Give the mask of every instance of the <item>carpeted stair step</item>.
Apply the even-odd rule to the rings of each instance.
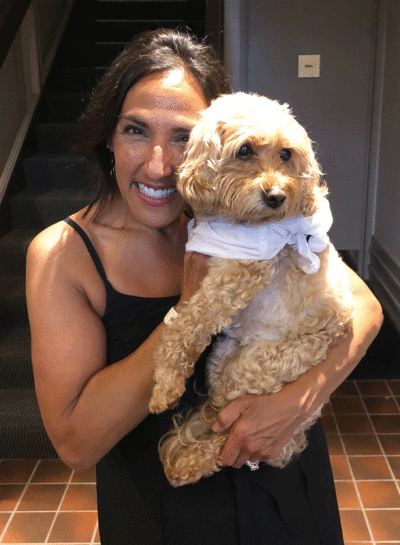
[[[30,331],[28,327],[11,329],[2,327],[0,330],[0,384],[2,388],[26,389],[34,387],[34,383],[31,359],[31,352]]]
[[[179,28],[186,29],[187,26],[194,34],[200,35],[204,33],[204,20],[198,19],[194,19],[188,20],[180,17],[179,12],[176,18],[171,18],[161,21],[157,20],[131,21],[120,20],[106,21],[102,20],[97,22],[96,27],[96,42],[123,42],[127,43],[131,41],[134,36],[146,30],[155,30],[161,27],[173,29]]]
[[[34,129],[35,131],[37,142],[37,149],[38,153],[55,154],[71,154],[73,146],[76,142],[78,133],[78,122],[69,122],[57,123],[53,122],[51,123],[44,123],[36,125]]]
[[[26,254],[31,240],[39,233],[40,229],[14,229],[0,239],[0,275],[22,275],[25,273],[26,261]]]
[[[72,214],[91,202],[92,196],[84,192],[91,175],[90,165],[73,157],[70,152],[77,134],[76,123],[86,107],[93,89],[109,65],[135,34],[152,28],[188,26],[200,36],[204,36],[205,0],[155,1],[92,0],[88,2],[75,2],[69,21],[46,84],[46,101],[41,102],[41,124],[36,129],[38,153],[24,161],[26,189],[8,200],[14,228],[0,240],[0,458],[57,458],[56,453],[45,431],[36,398],[31,360],[30,338],[25,297],[25,268],[28,245],[40,230]]]
[[[42,193],[47,192],[53,189],[69,189],[84,190],[87,186],[91,176],[91,168],[88,162],[75,157],[69,157],[65,155],[39,154],[27,158],[23,163],[23,167],[26,181],[26,188],[31,193]]]
[[[37,459],[58,458],[57,454],[48,437],[44,428],[34,389],[0,389],[0,458],[25,459]]]
[[[96,7],[96,20],[131,20],[148,19],[161,21],[173,18],[192,19],[205,18],[206,0],[176,1],[142,1],[138,0],[133,3],[122,0],[118,1],[114,0],[98,0]]]
[[[4,275],[0,277],[0,328],[15,328],[28,327],[29,323],[28,318],[26,300],[25,279],[25,275]]]
[[[49,121],[58,122],[74,122],[78,121],[81,115],[86,108],[90,98],[90,93],[81,93],[50,93],[46,94],[46,98]]]
[[[20,229],[26,229],[32,227],[44,229],[52,224],[62,220],[66,217],[78,211],[90,203],[91,198],[84,196],[81,192],[71,189],[56,189],[42,195],[38,195],[25,190],[14,197],[9,202],[14,225]]]

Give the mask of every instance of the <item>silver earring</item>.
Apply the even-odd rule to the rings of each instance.
[[[111,178],[115,177],[115,163],[114,154],[111,153],[111,161],[110,172],[110,176]]]

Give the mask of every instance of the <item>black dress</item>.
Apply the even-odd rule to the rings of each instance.
[[[158,455],[157,447],[160,437],[170,428],[172,411],[157,415],[150,415],[110,451],[97,465],[98,518],[102,545],[343,545],[339,514],[328,452],[321,423],[317,422],[308,433],[309,444],[305,451],[284,469],[278,469],[261,463],[259,471],[251,471],[246,465],[240,469],[226,468],[194,484],[173,488],[166,479]],[[87,235],[78,225],[68,218],[67,221],[82,237],[105,284],[107,301],[103,322],[107,333],[107,361],[109,365],[126,357],[138,348],[163,319],[168,310],[177,302],[178,297],[146,298],[125,295],[116,291],[108,281],[98,256]],[[204,387],[204,356],[197,362],[195,372],[180,403],[179,411],[197,402],[198,394]]]

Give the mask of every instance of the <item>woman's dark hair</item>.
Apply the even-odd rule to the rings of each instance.
[[[95,220],[103,214],[111,199],[118,195],[118,187],[112,171],[113,155],[106,146],[115,129],[127,92],[141,79],[152,74],[183,68],[191,74],[200,86],[208,103],[221,94],[232,92],[227,75],[211,47],[201,43],[188,33],[166,29],[160,29],[155,31],[149,31],[137,36],[114,61],[95,88],[90,102],[80,120],[80,136],[74,148],[75,154],[90,161],[94,168],[93,180],[94,196],[87,212],[98,203]]]

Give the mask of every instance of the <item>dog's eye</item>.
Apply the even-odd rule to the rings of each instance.
[[[283,149],[280,153],[280,157],[283,162],[287,162],[291,157],[291,151],[287,149]]]
[[[253,155],[253,151],[250,146],[249,144],[243,144],[239,149],[237,152],[237,157],[241,159],[248,159]]]

